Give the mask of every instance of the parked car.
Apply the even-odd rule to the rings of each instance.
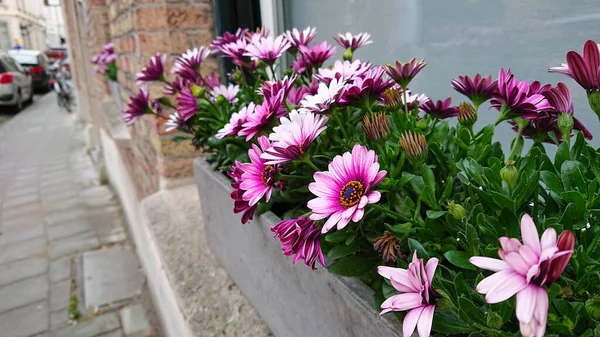
[[[11,108],[14,112],[18,112],[22,109],[24,102],[29,102],[33,100],[33,94],[32,75],[25,70],[6,53],[4,52],[0,52],[0,111],[4,112]]]
[[[33,79],[33,86],[35,90],[46,92],[52,89],[51,81],[53,77],[47,68],[49,64],[48,57],[40,51],[34,50],[9,50],[8,53],[18,63],[32,75]]]

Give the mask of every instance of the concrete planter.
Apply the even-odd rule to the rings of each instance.
[[[109,80],[109,84],[111,96],[116,105],[117,105],[118,111],[122,110],[121,104],[120,85],[118,82]]]
[[[283,255],[279,241],[273,238],[273,233],[268,229],[279,222],[279,218],[270,212],[258,217],[244,226],[240,223],[240,215],[232,213],[233,203],[230,197],[231,189],[228,179],[223,175],[214,171],[204,159],[197,159],[194,163],[196,184],[198,188],[203,220],[208,244],[211,250],[276,336],[290,337],[297,336],[326,336],[330,337],[369,336],[402,336],[401,326],[395,319],[379,317],[378,311],[373,308],[372,290],[356,279],[338,277],[329,273],[322,267],[313,272],[310,268],[302,264],[292,265],[292,258]]]

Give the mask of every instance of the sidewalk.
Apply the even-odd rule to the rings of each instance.
[[[143,274],[126,230],[119,202],[95,169],[86,150],[81,128],[74,115],[58,110],[55,95],[51,93],[40,98],[31,106],[0,127],[0,337],[107,337],[160,336]]]

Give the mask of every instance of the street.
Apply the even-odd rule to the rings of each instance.
[[[55,93],[36,97],[33,104],[14,116],[2,114],[5,123],[0,126],[0,337],[96,337],[161,336],[145,283],[145,278],[132,243],[129,239],[119,200],[93,163],[87,151],[77,111],[70,114],[57,108]]]
[[[2,106],[0,108],[0,126],[4,123],[6,122],[16,115],[14,112],[10,111],[9,112],[10,108]],[[23,112],[34,107],[39,100],[46,96],[53,96],[56,94],[52,91],[47,93],[42,94],[38,93],[34,95],[34,99],[32,104],[28,104],[23,108]]]

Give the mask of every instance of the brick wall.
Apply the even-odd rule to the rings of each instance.
[[[99,51],[106,42],[114,42],[120,88],[121,106],[126,107],[130,96],[138,92],[135,76],[148,62],[150,57],[159,52],[168,54],[166,70],[170,69],[175,58],[190,48],[209,44],[213,38],[215,21],[212,0],[85,0],[87,45],[78,48],[87,48],[91,55]],[[161,185],[161,179],[171,180],[188,177],[193,174],[192,161],[201,154],[186,142],[171,142],[172,134],[164,133],[164,121],[149,115],[129,128],[130,142],[119,142],[121,156],[136,187],[138,197],[143,198],[157,191]],[[94,89],[89,93],[92,101],[110,98],[107,82],[102,75],[96,75],[92,81]],[[203,65],[203,72],[219,71],[217,59],[207,59]],[[162,85],[150,86],[151,97],[158,98],[162,92]],[[96,114],[105,115],[106,111],[95,111]]]

